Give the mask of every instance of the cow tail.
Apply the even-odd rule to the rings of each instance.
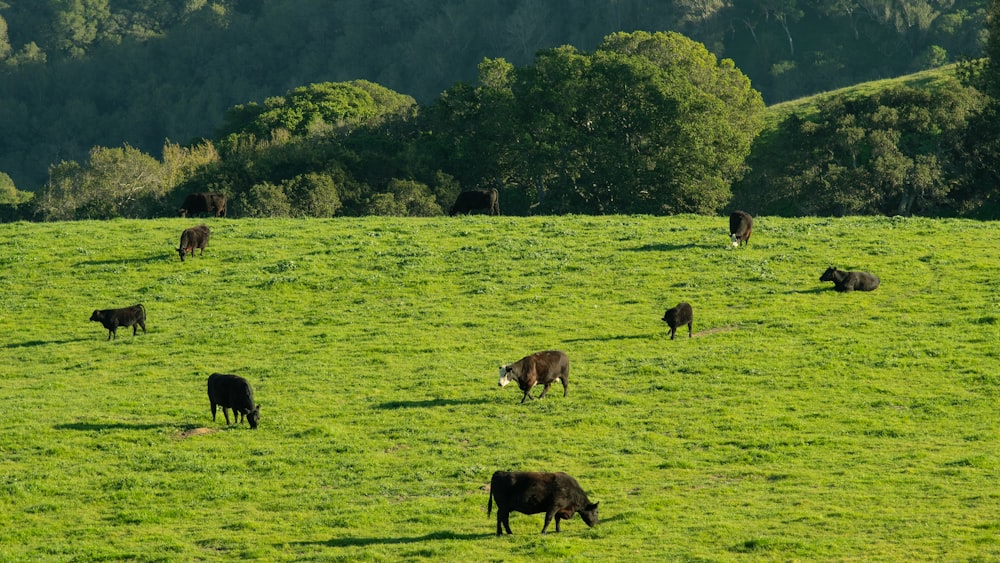
[[[488,517],[491,515],[493,503],[493,498],[492,487],[491,485],[490,490],[488,505]]]
[[[138,306],[142,313],[142,317],[144,321],[146,317],[146,311],[144,307],[140,302],[137,306]]]

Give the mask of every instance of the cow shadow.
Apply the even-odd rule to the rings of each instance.
[[[815,294],[824,293],[829,291],[833,291],[833,286],[828,287],[818,287],[810,289],[796,289],[790,290],[785,292],[786,295],[803,294]]]
[[[707,249],[712,248],[718,248],[718,245],[711,245],[695,243],[679,244],[660,243],[656,244],[648,244],[641,246],[628,249],[627,250],[638,252],[659,251],[663,252],[676,251],[695,248],[703,248]]]
[[[24,348],[28,348],[53,344],[66,344],[88,340],[91,340],[91,338],[78,337],[80,338],[57,339],[51,340],[35,340],[23,342],[18,342],[5,344],[3,347],[9,349]]]
[[[81,422],[79,423],[68,423],[55,425],[54,428],[58,430],[70,430],[92,432],[97,432],[111,430],[150,430],[166,428],[176,428],[177,424],[155,423],[99,423]]]
[[[617,335],[599,336],[583,338],[566,339],[564,342],[570,343],[594,341],[616,341],[636,339],[647,339],[656,337],[659,334],[633,334],[631,335]]]
[[[432,399],[417,401],[395,401],[385,402],[375,406],[376,408],[388,410],[394,410],[404,408],[427,408],[448,406],[469,405],[485,404],[492,403],[492,400],[484,398],[471,398],[469,399]]]
[[[375,545],[393,545],[419,543],[438,540],[462,540],[462,541],[487,539],[495,536],[495,534],[486,533],[470,534],[462,534],[446,531],[442,532],[433,532],[422,536],[406,537],[387,537],[383,538],[373,537],[359,537],[337,538],[324,541],[304,542],[291,542],[291,545],[305,546],[310,545],[320,545],[330,547],[365,547]]]
[[[89,260],[78,262],[74,265],[75,267],[84,266],[132,265],[138,265],[147,264],[153,261],[163,260],[177,257],[177,253],[175,249],[173,252],[158,252],[139,257],[99,260]]]

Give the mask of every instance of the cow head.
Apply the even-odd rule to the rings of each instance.
[[[598,503],[592,503],[587,505],[579,511],[580,516],[589,527],[593,527],[599,523],[598,510]]]
[[[260,419],[260,405],[256,404],[253,410],[248,409],[244,409],[243,413],[244,413],[251,429],[256,429],[259,423]]]
[[[739,246],[739,237],[737,234],[733,233],[732,235],[731,233],[731,238],[732,246],[737,247]]]
[[[188,250],[187,249],[182,247],[177,249],[178,253],[179,253],[180,259],[183,262],[185,260],[185,256]]]
[[[91,317],[90,316],[90,321],[101,322],[103,322],[103,315],[102,315],[100,310],[94,310]]]
[[[501,388],[505,386],[516,379],[516,376],[514,375],[512,366],[508,364],[509,365],[500,366],[499,371],[499,381],[498,383]]]
[[[831,266],[823,273],[819,279],[819,281],[835,281],[835,275],[838,271],[836,267]]]

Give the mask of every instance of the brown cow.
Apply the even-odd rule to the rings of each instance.
[[[141,327],[146,334],[146,329],[145,325],[146,313],[142,303],[137,305],[129,307],[115,309],[95,310],[92,314],[90,321],[99,322],[109,331],[108,339],[117,338],[116,331],[118,327],[133,327],[133,337],[137,332],[137,327]]]
[[[499,367],[500,378],[498,383],[501,388],[515,380],[519,387],[524,393],[521,403],[528,399],[534,400],[529,391],[537,384],[545,385],[538,399],[544,398],[551,384],[558,379],[564,387],[564,398],[568,393],[569,359],[563,351],[544,351],[529,355],[514,363]]]
[[[509,517],[511,510],[527,514],[545,513],[545,520],[541,533],[545,533],[553,517],[556,524],[556,532],[560,532],[560,520],[572,518],[577,512],[590,528],[599,523],[598,510],[598,503],[591,503],[577,481],[566,473],[516,472],[496,471],[491,478],[490,493],[488,505],[488,517],[491,513],[494,498],[497,506],[497,536],[502,535],[502,527],[510,535]]]
[[[478,209],[486,209],[490,215],[500,215],[500,211],[498,201],[498,191],[494,188],[489,189],[464,191],[460,193],[450,210],[449,216],[453,216],[457,214],[468,214],[472,211]]]
[[[743,211],[734,211],[730,216],[730,229],[732,246],[736,247],[741,244],[747,244],[751,235],[753,220],[750,214]]]
[[[213,214],[215,217],[226,216],[226,195],[219,193],[207,193],[201,192],[189,194],[179,210],[179,216],[184,217],[202,213]]]
[[[185,229],[182,233],[178,250],[182,263],[185,259],[185,254],[190,253],[193,257],[195,250],[200,249],[202,256],[210,238],[210,228],[203,224],[196,227]]]

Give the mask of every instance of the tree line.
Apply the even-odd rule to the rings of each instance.
[[[705,45],[716,57],[732,59],[769,104],[874,79],[903,74],[982,54],[986,0],[839,0],[831,3],[802,0],[490,0],[411,0],[403,3],[378,0],[145,0],[0,0],[0,166],[22,189],[35,190],[47,180],[48,165],[64,160],[83,160],[92,147],[128,144],[150,154],[159,151],[165,139],[183,143],[210,135],[228,108],[250,100],[262,100],[304,84],[365,79],[430,104],[455,83],[475,81],[477,65],[485,58],[501,58],[520,68],[531,65],[537,52],[567,44],[592,53],[606,35],[619,31],[674,31]]]

